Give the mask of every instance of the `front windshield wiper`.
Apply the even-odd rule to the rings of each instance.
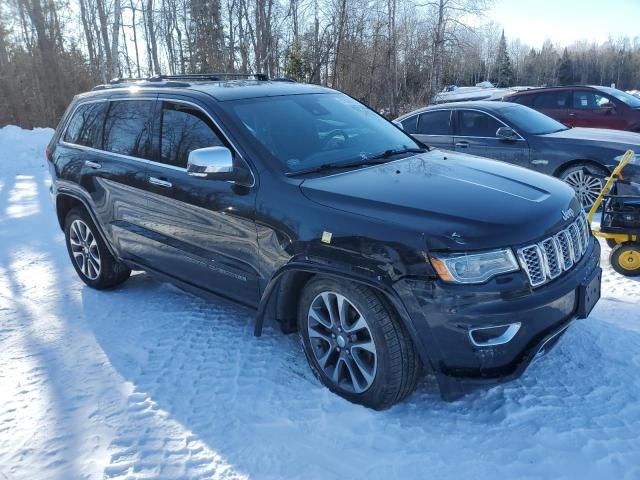
[[[289,172],[285,173],[286,176],[291,177],[312,173],[342,169],[355,168],[363,166],[374,165],[385,163],[390,160],[392,156],[409,153],[422,153],[428,150],[424,148],[405,148],[401,149],[389,149],[373,155],[365,157],[359,157],[356,161],[346,162],[335,162],[327,163],[293,172]]]

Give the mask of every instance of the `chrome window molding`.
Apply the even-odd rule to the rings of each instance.
[[[164,101],[189,105],[197,109],[206,115],[215,126],[220,133],[232,148],[234,153],[246,166],[251,174],[252,181],[247,187],[254,187],[256,183],[256,179],[253,170],[249,164],[243,157],[236,146],[226,134],[215,119],[204,109],[197,104],[186,100],[160,96],[152,97],[117,97],[105,98],[83,101],[78,102],[67,118],[58,141],[59,145],[91,152],[109,155],[128,160],[131,160],[151,165],[187,173],[187,168],[167,164],[155,161],[94,148],[67,142],[63,140],[70,122],[78,108],[83,105],[93,103],[120,101]],[[226,183],[238,183],[233,180]]]

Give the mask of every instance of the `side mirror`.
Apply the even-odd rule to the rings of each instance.
[[[512,128],[508,127],[500,127],[496,132],[496,136],[501,139],[512,141],[520,139],[518,135]]]
[[[215,180],[229,181],[233,180],[240,181],[248,180],[250,174],[246,170],[237,168],[234,164],[233,156],[229,148],[216,146],[197,149],[190,152],[188,157],[187,172],[190,176]]]
[[[393,120],[392,123],[396,126],[402,130],[404,130],[403,124],[400,122],[396,120]]]

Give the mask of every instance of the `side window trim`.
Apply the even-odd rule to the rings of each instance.
[[[66,142],[63,140],[70,121],[79,106],[86,104],[92,103],[135,100],[146,100],[155,102],[154,109],[155,109],[152,144],[152,149],[154,154],[158,154],[160,127],[157,113],[162,101],[186,104],[200,110],[210,119],[216,130],[216,134],[220,133],[220,137],[229,147],[234,155],[234,158],[238,158],[246,167],[251,173],[252,181],[249,187],[253,187],[256,183],[256,177],[251,166],[240,153],[238,149],[229,138],[225,132],[221,129],[219,124],[206,110],[196,103],[178,98],[173,98],[170,96],[156,96],[152,97],[112,97],[78,102],[66,120],[61,134],[58,143],[68,147],[104,154],[111,155],[121,158],[170,169],[181,171],[186,173],[187,169],[137,157],[120,154],[107,151]],[[101,129],[101,135],[104,136],[104,124]],[[101,139],[101,147],[103,147],[103,139]]]
[[[477,136],[461,135],[459,129],[460,122],[459,117],[463,111],[472,111],[487,115],[492,118],[505,127],[511,128],[519,137],[516,141],[524,141],[524,138],[514,129],[501,120],[490,113],[484,111],[471,108],[460,108],[456,109],[457,113],[456,120],[456,131],[455,136],[465,138],[475,138],[492,139],[496,139],[499,137],[493,136],[494,137]]]

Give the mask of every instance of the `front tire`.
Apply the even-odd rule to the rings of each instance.
[[[89,214],[82,208],[73,208],[67,215],[65,221],[65,237],[68,254],[76,272],[83,282],[94,289],[106,289],[119,285],[129,278],[131,271],[127,266],[113,257],[106,246]]]
[[[596,165],[584,163],[580,163],[569,167],[561,172],[559,178],[573,188],[581,203],[585,210],[589,210],[596,200],[603,188],[609,175],[605,169]]]
[[[388,306],[369,288],[347,281],[322,277],[317,277],[307,284],[301,298],[298,317],[301,340],[308,361],[314,373],[326,387],[349,401],[379,410],[387,408],[409,395],[415,388],[420,372],[420,363],[409,335],[392,308]]]

